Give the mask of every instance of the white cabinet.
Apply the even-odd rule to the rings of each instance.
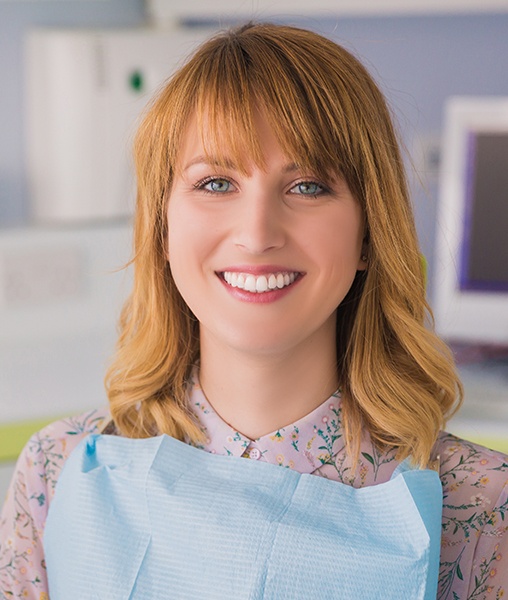
[[[129,30],[37,30],[30,34],[27,45],[27,87],[26,91],[27,119],[28,175],[33,218],[40,222],[56,222],[93,220],[126,216],[132,212],[135,190],[131,153],[135,129],[144,106],[163,81],[169,77],[183,58],[200,42],[210,34],[209,30],[161,30],[140,28]]]

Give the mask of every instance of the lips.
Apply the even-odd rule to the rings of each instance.
[[[231,271],[225,271],[221,273],[222,278],[229,286],[243,290],[252,293],[263,293],[282,289],[292,284],[300,276],[300,272],[280,272],[266,273],[258,275],[252,273]]]

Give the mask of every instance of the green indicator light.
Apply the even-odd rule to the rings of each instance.
[[[129,82],[131,89],[137,92],[143,91],[142,90],[144,86],[144,80],[142,72],[137,70],[137,71],[132,72],[129,78]]]

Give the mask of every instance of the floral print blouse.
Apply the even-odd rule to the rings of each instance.
[[[437,600],[497,600],[504,597],[508,599],[508,457],[442,432],[436,444],[435,455],[440,455],[440,475],[443,487],[442,547]],[[0,600],[27,598],[37,600],[49,600],[44,558],[43,535],[46,516],[54,494],[59,475],[67,457],[82,439],[91,433],[97,433],[110,418],[106,409],[55,422],[30,438],[19,459],[0,518]],[[199,447],[207,452],[269,462],[287,468],[328,478],[356,487],[370,486],[388,481],[398,463],[393,451],[381,453],[375,449],[367,436],[362,442],[360,459],[355,470],[345,451],[341,418],[341,397],[336,393],[303,419],[272,433],[252,441],[229,426],[213,409],[196,382],[191,388],[189,400],[206,438],[205,443]]]

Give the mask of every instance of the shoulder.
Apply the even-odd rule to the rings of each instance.
[[[60,420],[51,424],[32,436],[20,454],[0,517],[0,565],[5,565],[0,570],[0,597],[47,597],[47,586],[42,538],[49,506],[53,497],[58,479],[66,460],[81,440],[90,434],[98,432],[109,417],[107,409],[88,411],[80,416]]]
[[[463,516],[467,515],[475,526],[483,529],[485,525],[485,515],[490,514],[494,511],[500,511],[503,522],[508,513],[506,498],[508,487],[508,456],[502,453],[459,438],[453,435],[443,432],[439,438],[434,452],[439,456],[441,481],[443,486],[443,503],[444,515],[448,511],[452,511]]]
[[[439,456],[440,468],[440,474],[445,493],[453,493],[464,487],[473,488],[479,492],[484,491],[490,495],[499,495],[507,485],[508,473],[508,456],[504,454],[457,437],[442,431],[435,446],[434,454]]]
[[[441,480],[443,488],[442,551],[440,577],[440,597],[484,599],[491,593],[494,599],[508,591],[508,555],[508,456],[446,433],[441,433],[435,448],[435,454],[439,455]],[[446,596],[445,591],[456,593]]]
[[[22,476],[25,486],[29,488],[40,488],[42,484],[47,490],[48,494],[53,496],[58,478],[67,458],[82,439],[92,433],[98,433],[109,416],[108,409],[104,408],[86,412],[78,416],[70,417],[54,422],[37,432],[29,439],[20,455],[16,467],[15,476]]]
[[[109,411],[105,408],[85,412],[80,415],[66,418],[50,424],[32,436],[26,445],[23,453],[26,460],[26,467],[29,472],[41,465],[44,469],[44,477],[49,493],[52,497],[54,493],[58,477],[68,457],[81,440],[93,433],[98,433],[109,417]]]

